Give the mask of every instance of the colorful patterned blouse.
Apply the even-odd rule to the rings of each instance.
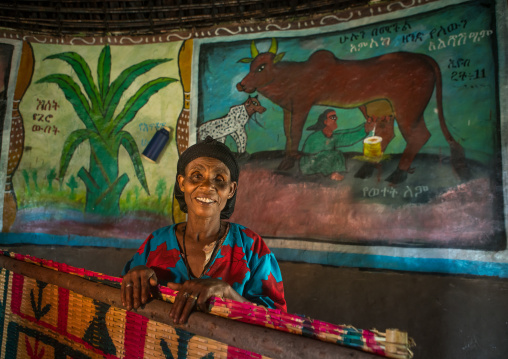
[[[275,257],[266,245],[260,236],[247,228],[238,224],[230,223],[229,231],[220,249],[208,269],[201,278],[215,278],[220,279],[230,284],[234,290],[251,302],[271,308],[287,311],[281,272]],[[133,257],[123,268],[122,276],[132,268],[141,264],[155,269],[159,279],[160,284],[164,285],[168,282],[182,283],[189,279],[187,269],[181,253],[175,231],[176,225],[171,225],[157,230],[150,235],[141,246]],[[161,271],[165,274],[160,276]]]

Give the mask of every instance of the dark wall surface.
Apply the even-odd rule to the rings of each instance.
[[[337,324],[348,324],[357,328],[385,330],[389,328],[397,328],[408,332],[418,345],[414,348],[415,358],[439,359],[443,358],[466,359],[508,358],[508,280],[488,277],[467,277],[385,271],[373,271],[350,268],[341,268],[302,263],[280,262],[289,311]],[[31,246],[2,246],[3,249],[22,254],[28,254],[111,275],[118,276],[124,264],[136,250],[128,249],[81,247]]]

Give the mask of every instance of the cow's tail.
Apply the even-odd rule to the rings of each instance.
[[[454,169],[462,180],[466,180],[470,178],[470,172],[466,161],[464,149],[454,138],[451,134],[446,124],[444,116],[442,98],[442,75],[439,66],[436,61],[432,60],[431,62],[436,79],[436,99],[440,126],[446,140],[450,146],[451,156],[451,163]]]

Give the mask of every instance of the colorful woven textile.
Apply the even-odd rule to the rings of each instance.
[[[12,272],[3,268],[0,271],[0,353],[2,358],[44,358],[53,357],[70,358],[259,358],[263,356],[193,334],[171,326],[151,320],[139,314],[114,307],[63,288]],[[254,305],[213,298],[210,303],[210,312],[219,316],[356,348],[392,358],[408,358],[413,357],[407,345],[388,343],[386,334],[376,331],[360,330],[347,326],[335,325]],[[3,251],[3,255],[88,279],[119,288],[121,279],[51,261]],[[168,288],[160,287],[163,300],[173,301],[176,293]]]

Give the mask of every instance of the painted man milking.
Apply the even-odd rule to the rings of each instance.
[[[241,302],[248,301],[271,308],[286,310],[281,273],[276,259],[259,235],[241,225],[224,221],[232,215],[235,205],[239,174],[239,167],[234,155],[227,146],[209,137],[184,151],[178,161],[175,188],[175,195],[182,210],[188,214],[187,221],[162,228],[152,233],[125,267],[123,271],[122,296],[123,305],[128,309],[136,309],[151,299],[151,290],[158,284],[165,285],[178,292],[170,315],[176,324],[185,323],[189,315],[196,307],[203,311],[208,311],[206,302],[213,296],[232,299]]]
[[[302,150],[304,154],[300,159],[300,169],[303,174],[321,174],[331,178],[333,180],[340,181],[344,179],[343,171],[346,172],[346,160],[341,148],[351,146],[360,141],[366,138],[369,133],[374,130],[376,122],[369,117],[365,123],[350,129],[341,130],[337,130],[337,115],[335,110],[327,109],[318,117],[317,122],[306,129],[315,131],[307,137]]]

